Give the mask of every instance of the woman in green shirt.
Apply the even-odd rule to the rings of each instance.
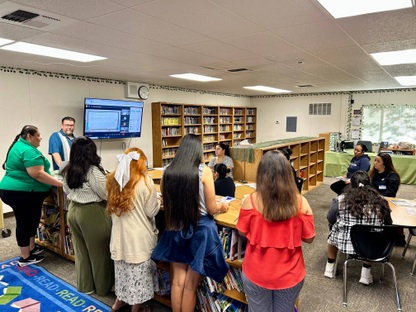
[[[27,125],[22,128],[20,133],[16,136],[7,153],[3,168],[6,172],[0,183],[0,196],[3,202],[10,206],[13,210],[16,221],[16,239],[21,252],[21,256],[18,262],[20,266],[37,263],[43,260],[43,257],[38,255],[43,249],[35,246],[35,237],[41,215],[41,210],[44,200],[50,193],[51,185],[56,186],[62,186],[62,182],[51,176],[49,171],[50,163],[37,148],[39,147],[42,139],[39,131],[37,127],[31,125]]]

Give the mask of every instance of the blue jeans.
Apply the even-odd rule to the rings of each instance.
[[[241,273],[244,286],[244,291],[247,297],[248,303],[248,312],[293,312],[296,300],[304,284],[304,279],[296,285],[290,288],[278,290],[272,290],[261,287],[253,283],[247,278],[243,272]]]

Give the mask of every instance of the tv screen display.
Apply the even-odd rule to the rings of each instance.
[[[139,101],[103,99],[91,98],[85,98],[84,105],[84,127],[83,135],[91,138],[92,139],[111,139],[126,138],[141,137],[141,132],[143,111],[144,103]]]

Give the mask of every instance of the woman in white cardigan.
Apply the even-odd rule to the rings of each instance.
[[[110,311],[116,311],[126,304],[132,305],[132,311],[139,311],[141,304],[153,298],[157,283],[156,272],[156,264],[149,258],[157,242],[158,231],[155,224],[155,217],[160,209],[160,204],[155,187],[152,180],[148,175],[146,165],[147,158],[139,148],[128,148],[125,153],[117,156],[119,163],[118,168],[107,177],[107,191],[108,195],[107,210],[111,215],[113,224],[112,228],[110,248],[111,256],[115,264],[115,289],[116,299]]]

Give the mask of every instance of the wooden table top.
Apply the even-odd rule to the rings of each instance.
[[[394,226],[395,225],[406,227],[416,227],[416,201],[409,200],[397,198],[386,198],[392,211],[391,214]]]

